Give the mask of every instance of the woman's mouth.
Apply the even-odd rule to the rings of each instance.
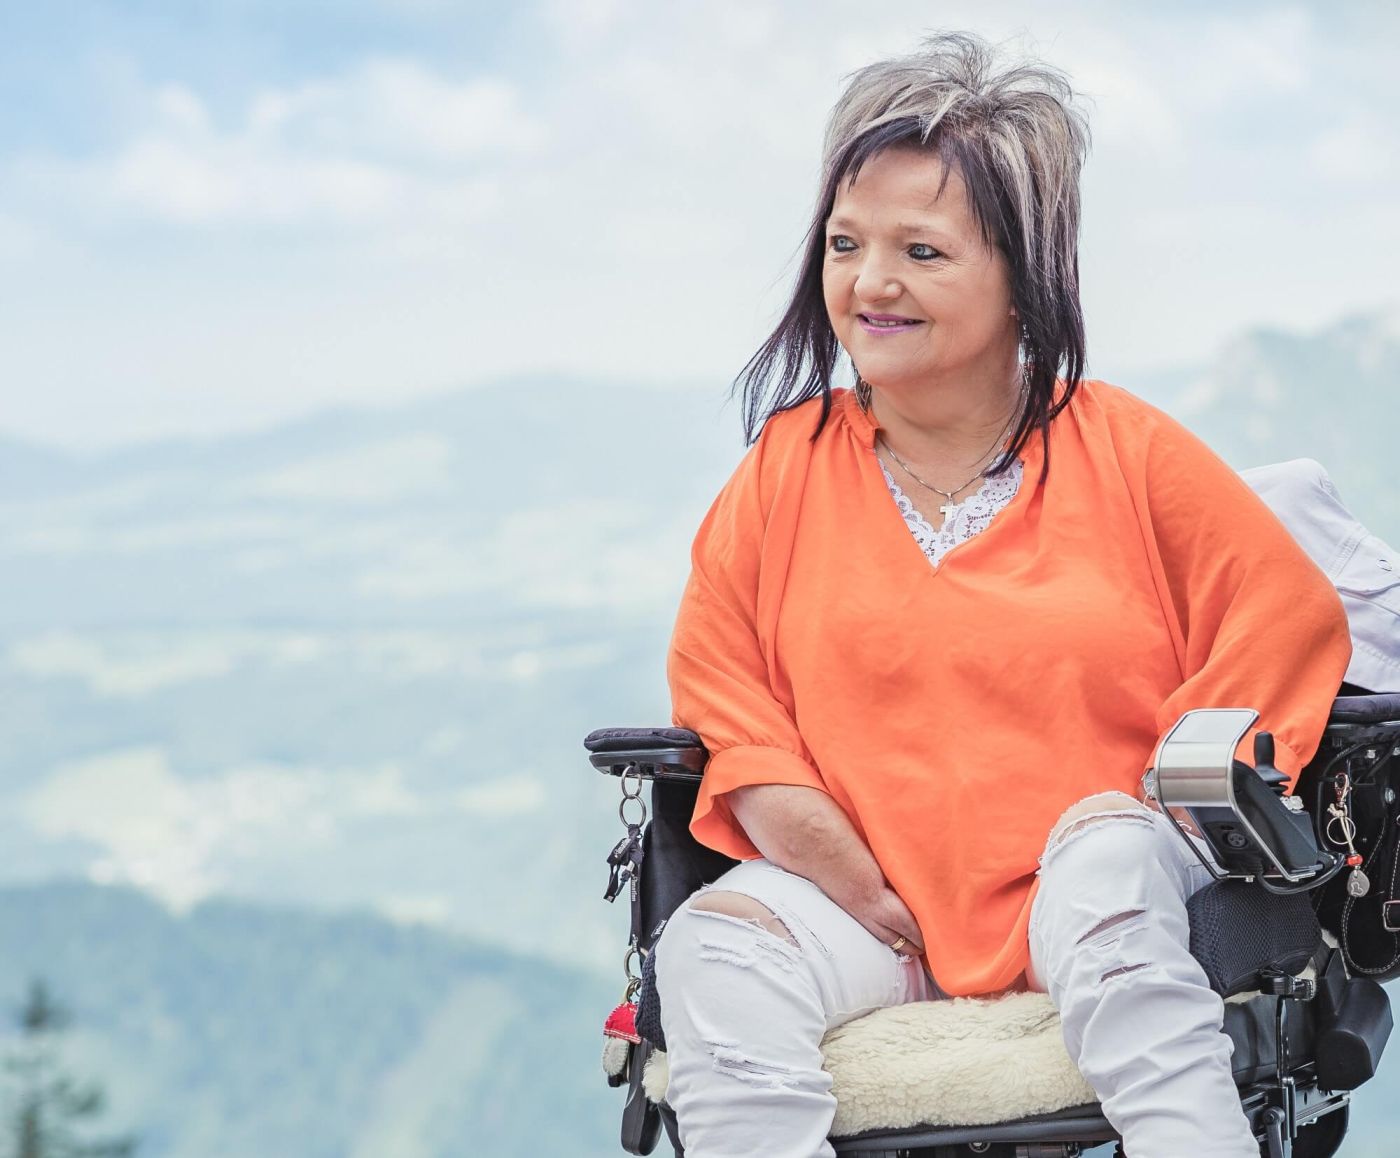
[[[862,327],[867,333],[884,334],[903,332],[921,325],[921,321],[899,317],[894,315],[883,315],[857,314],[858,319]]]

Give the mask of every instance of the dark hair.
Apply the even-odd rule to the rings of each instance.
[[[1037,62],[1022,62],[994,72],[994,51],[977,37],[962,33],[930,36],[915,54],[869,65],[853,74],[828,120],[823,157],[823,178],[794,290],[782,320],[734,381],[735,390],[742,386],[745,441],[751,445],[769,417],[821,395],[823,401],[813,439],[819,434],[830,414],[832,383],[841,350],[826,311],[822,283],[826,224],[842,180],[849,185],[869,159],[891,148],[912,148],[936,154],[944,164],[943,184],[954,169],[962,177],[983,240],[1001,250],[1009,265],[1013,301],[1021,324],[1021,355],[1027,395],[1009,448],[987,473],[994,474],[1009,467],[1036,429],[1045,440],[1050,422],[1068,403],[1081,381],[1087,355],[1078,280],[1079,175],[1088,141],[1087,129],[1063,73]],[[1067,389],[1057,404],[1053,394],[1061,366]],[[1048,470],[1048,448],[1041,479]]]

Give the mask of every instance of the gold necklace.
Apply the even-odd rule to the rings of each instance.
[[[922,479],[896,454],[885,439],[877,432],[876,439],[910,477],[926,488],[950,500],[939,507],[940,512],[946,519],[957,504],[952,502],[955,495],[978,478],[984,476],[984,470],[980,469],[965,482],[950,492],[936,487]],[[980,463],[1000,444],[1019,413],[1027,391],[1023,388],[1017,407],[1013,409],[1012,418],[1002,430],[990,448],[976,460]]]

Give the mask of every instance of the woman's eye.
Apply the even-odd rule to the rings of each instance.
[[[923,243],[917,243],[909,247],[910,256],[918,260],[928,260],[934,257],[940,256],[939,252],[931,246]]]
[[[833,251],[839,253],[849,252],[856,247],[852,241],[847,237],[843,235],[833,235],[828,241],[828,248]]]

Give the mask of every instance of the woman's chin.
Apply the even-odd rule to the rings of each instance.
[[[931,372],[929,368],[923,367],[869,365],[863,363],[858,369],[862,379],[875,389],[895,393],[904,393],[919,389],[928,382]]]

